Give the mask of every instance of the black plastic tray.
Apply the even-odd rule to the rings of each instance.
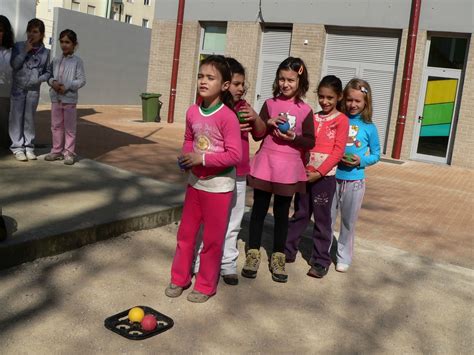
[[[129,321],[128,314],[131,308],[109,317],[105,319],[104,326],[108,329],[128,339],[135,340],[142,340],[159,334],[173,327],[174,321],[169,317],[147,306],[135,306],[143,309],[146,314],[151,314],[155,316],[157,320],[157,327],[151,331],[146,331],[141,329],[140,323],[133,323]]]

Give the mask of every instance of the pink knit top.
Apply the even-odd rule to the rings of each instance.
[[[204,114],[198,105],[194,104],[188,110],[186,116],[186,127],[183,148],[183,153],[193,152],[200,153],[205,153],[205,165],[194,166],[191,170],[194,175],[199,178],[208,178],[222,173],[226,168],[233,167],[240,163],[242,156],[242,148],[239,121],[235,118],[235,113],[229,108],[223,104],[215,111],[209,114]]]

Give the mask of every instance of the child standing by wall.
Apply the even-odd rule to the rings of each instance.
[[[302,153],[312,148],[315,144],[313,118],[313,113],[310,107],[302,101],[309,87],[307,68],[300,58],[289,57],[279,65],[273,85],[273,98],[266,100],[259,115],[267,125],[266,135],[258,151],[252,160],[250,173],[248,179],[249,185],[254,188],[254,200],[250,223],[248,248],[245,264],[242,270],[242,276],[255,279],[261,259],[260,249],[264,220],[267,213],[272,195],[275,195],[273,208],[275,224],[274,229],[274,242],[270,265],[273,280],[277,282],[287,282],[284,250],[288,229],[288,214],[293,195],[297,192],[305,192],[307,180],[304,163],[301,157]],[[284,127],[283,123],[289,123],[289,127]]]
[[[330,252],[332,241],[331,205],[336,188],[336,168],[343,155],[348,133],[348,119],[346,115],[338,111],[339,102],[342,98],[343,87],[340,79],[330,74],[322,79],[317,90],[319,104],[322,110],[314,115],[314,124],[316,143],[315,147],[311,149],[309,162],[306,168],[308,179],[306,194],[297,193],[295,197],[295,213],[289,224],[288,236],[285,248],[286,261],[291,263],[295,260],[301,235],[305,230],[310,221],[312,215],[314,216],[313,243],[313,248],[310,261],[311,268],[308,272],[308,276],[322,278],[327,274],[331,261]]]
[[[0,147],[4,148],[8,148],[11,143],[8,131],[8,124],[10,108],[10,101],[12,78],[12,72],[10,63],[11,59],[11,53],[14,42],[14,36],[12,27],[7,17],[0,15]]]
[[[202,105],[194,104],[187,110],[185,138],[183,146],[183,154],[179,159],[180,166],[190,171],[181,221],[177,236],[177,246],[171,270],[171,282],[164,292],[169,297],[178,297],[191,284],[192,270],[197,234],[201,225],[203,225],[203,248],[200,254],[200,266],[193,290],[186,298],[192,302],[204,302],[216,293],[224,240],[227,228],[229,214],[235,183],[235,166],[240,163],[242,156],[242,149],[239,124],[232,109],[233,105],[232,98],[228,90],[231,79],[230,69],[223,56],[211,56],[201,61],[198,77],[198,92],[202,99]]]
[[[45,27],[44,23],[38,19],[33,19],[28,22],[27,29],[27,41],[16,43],[12,51],[11,64],[13,71],[13,80],[11,94],[11,106],[9,120],[9,133],[12,143],[10,148],[17,160],[21,161],[36,160],[37,158],[34,152],[34,145],[35,133],[34,118],[39,100],[40,90],[41,83],[47,80],[50,75],[48,71],[50,56],[50,51],[44,47],[43,42]]]
[[[245,208],[246,190],[246,179],[247,175],[250,171],[249,158],[249,131],[254,138],[263,136],[266,130],[266,125],[243,97],[245,94],[245,69],[235,58],[225,58],[229,65],[232,75],[229,91],[233,98],[234,110],[238,117],[240,122],[242,151],[242,160],[236,167],[236,188],[233,196],[229,221],[226,234],[221,266],[221,274],[225,283],[231,285],[238,285],[237,265],[237,261],[239,253],[237,246],[237,238],[240,231]],[[199,254],[195,264],[195,274],[199,269]]]
[[[78,90],[86,84],[83,62],[74,52],[78,42],[76,33],[70,29],[66,29],[60,33],[59,40],[62,52],[60,56],[53,59],[50,66],[51,77],[47,82],[51,86],[50,93],[52,104],[51,114],[52,148],[50,153],[45,156],[45,161],[51,161],[64,159],[64,164],[69,165],[73,165],[75,161],[75,150],[76,136],[77,114],[76,106],[78,99]]]
[[[349,119],[349,133],[344,156],[339,164],[336,172],[337,186],[332,205],[332,214],[333,231],[339,209],[341,213],[341,224],[338,242],[336,271],[347,272],[352,262],[354,246],[355,226],[362,203],[365,191],[365,168],[378,162],[380,158],[380,148],[379,139],[376,127],[372,122],[372,95],[370,86],[366,81],[359,79],[353,79],[345,86],[343,97],[343,108]]]

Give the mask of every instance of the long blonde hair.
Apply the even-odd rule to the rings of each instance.
[[[343,94],[342,105],[342,109],[345,114],[348,114],[346,107],[346,100],[348,93],[348,89],[358,90],[362,92],[365,99],[365,106],[361,113],[361,116],[364,122],[368,123],[372,123],[372,92],[370,86],[367,81],[357,78],[352,78],[347,84],[344,89]]]

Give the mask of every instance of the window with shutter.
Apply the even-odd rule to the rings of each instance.
[[[345,86],[352,77],[362,78],[370,84],[373,94],[373,120],[378,130],[382,149],[385,151],[385,145],[392,106],[394,81],[396,71],[400,36],[399,32],[371,30],[328,29],[323,69],[323,76],[331,74],[339,77]]]
[[[255,110],[259,112],[265,100],[272,97],[272,87],[279,64],[289,56],[291,40],[291,30],[286,28],[284,29],[273,28],[275,29],[267,28],[262,34],[262,40],[258,74],[256,91]]]

